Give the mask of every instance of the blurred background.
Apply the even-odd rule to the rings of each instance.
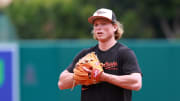
[[[80,101],[80,86],[77,86],[73,91],[69,90],[59,90],[57,84],[60,73],[68,66],[79,51],[86,48],[96,45],[97,41],[93,40],[91,32],[92,26],[87,21],[88,17],[92,15],[94,11],[100,8],[108,8],[114,11],[119,21],[123,24],[125,32],[123,36],[119,41],[134,50],[143,73],[143,86],[141,90],[137,92],[133,92],[133,101],[179,101],[178,93],[180,89],[179,71],[180,63],[179,64],[180,57],[180,0],[102,0],[27,0],[0,0],[0,101]]]

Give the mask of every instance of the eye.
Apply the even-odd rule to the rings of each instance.
[[[94,24],[94,27],[97,27],[98,25],[99,24]]]

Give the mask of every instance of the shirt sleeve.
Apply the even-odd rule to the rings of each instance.
[[[130,49],[128,50],[126,50],[123,54],[123,66],[122,64],[123,68],[122,66],[123,72],[123,74],[126,75],[133,73],[141,73],[142,74],[138,63],[137,60],[135,53]]]
[[[73,68],[74,70],[75,65],[79,60],[81,58],[84,56],[85,56],[86,52],[86,50],[82,50],[81,52],[76,55],[72,62],[67,68],[67,70],[71,73],[73,73]]]

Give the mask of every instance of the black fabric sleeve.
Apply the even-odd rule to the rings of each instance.
[[[126,75],[133,73],[141,73],[142,74],[138,63],[137,60],[135,53],[130,49],[127,50],[123,52],[123,58],[122,56],[123,60],[123,66],[122,64],[123,68],[122,67],[123,70],[123,74]]]
[[[84,57],[87,52],[88,51],[84,49],[84,50],[81,51],[81,52],[76,55],[72,62],[67,68],[67,70],[71,73],[73,73],[73,68],[74,70],[75,65],[79,60],[81,57],[82,59],[83,55]]]

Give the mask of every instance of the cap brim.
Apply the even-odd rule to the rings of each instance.
[[[102,16],[92,16],[88,18],[88,22],[91,24],[95,23],[94,22],[94,20],[102,18],[106,19],[112,22],[112,20],[106,17]]]

